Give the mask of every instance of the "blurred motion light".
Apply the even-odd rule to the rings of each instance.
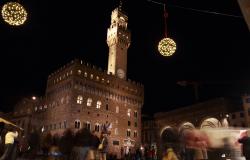
[[[165,56],[169,56],[173,55],[174,52],[175,54],[176,48],[176,44],[173,39],[169,38],[165,38],[161,40],[158,45],[158,51],[159,51],[161,55]]]
[[[21,25],[26,21],[27,17],[27,13],[23,6],[20,4],[16,2],[9,2],[5,4],[2,8],[2,16],[4,20],[4,21],[13,26],[17,26]]]

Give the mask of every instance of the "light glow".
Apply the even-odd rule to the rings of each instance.
[[[4,20],[4,21],[13,26],[17,26],[21,25],[26,21],[27,17],[27,13],[23,6],[20,4],[16,2],[9,2],[5,4],[2,8],[2,16]]]
[[[161,40],[158,45],[158,51],[159,51],[161,55],[166,56],[170,56],[174,54],[176,50],[176,43],[170,38],[165,38]]]

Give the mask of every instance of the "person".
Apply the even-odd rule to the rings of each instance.
[[[3,154],[0,158],[0,160],[16,160],[17,152],[17,147],[15,143],[15,140],[18,136],[18,132],[11,128],[10,128],[6,134],[5,137],[5,149]]]
[[[92,160],[92,159],[96,159],[97,154],[98,154],[97,150],[100,143],[100,141],[96,131],[92,131],[91,142],[91,146],[89,150],[88,157],[87,159]]]
[[[250,137],[248,135],[248,131],[245,131],[242,136],[238,141],[238,142],[242,144],[242,150],[243,156],[247,159],[245,160],[250,160]]]
[[[177,156],[174,151],[173,148],[169,147],[166,152],[165,155],[164,155],[162,160],[178,160]]]
[[[106,160],[106,158],[108,150],[108,144],[107,133],[103,132],[102,131],[100,139],[101,141],[100,145],[98,147],[99,152],[100,150],[100,160]]]

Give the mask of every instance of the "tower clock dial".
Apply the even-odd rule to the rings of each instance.
[[[117,76],[122,79],[123,78],[125,77],[125,73],[123,69],[117,69]]]

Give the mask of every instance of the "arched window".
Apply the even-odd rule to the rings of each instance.
[[[138,112],[136,111],[134,111],[134,117],[137,118],[138,116]]]
[[[131,109],[128,109],[127,114],[129,118],[131,115]]]
[[[102,105],[101,101],[97,101],[96,109],[97,107],[98,109],[101,108],[101,103]]]
[[[94,101],[90,98],[88,98],[87,101],[87,106],[91,106],[92,105],[92,101]]]
[[[84,75],[84,77],[87,77],[87,72],[85,72]]]
[[[127,129],[127,137],[130,137],[131,133],[131,130],[129,129]]]
[[[134,137],[136,138],[138,136],[137,131],[134,131]]]
[[[119,106],[116,106],[116,113],[119,113]]]
[[[95,131],[98,132],[100,131],[100,124],[96,123],[95,126]]]
[[[91,125],[90,122],[87,121],[85,124],[85,129],[86,127],[89,131],[91,129]]]
[[[80,95],[78,95],[77,100],[77,104],[82,104],[83,100],[83,97]]]
[[[75,128],[79,129],[81,126],[80,120],[75,120]]]
[[[78,75],[81,75],[82,71],[80,70],[78,70]]]
[[[117,134],[118,136],[118,128],[115,128],[115,132],[114,130],[116,136]]]

